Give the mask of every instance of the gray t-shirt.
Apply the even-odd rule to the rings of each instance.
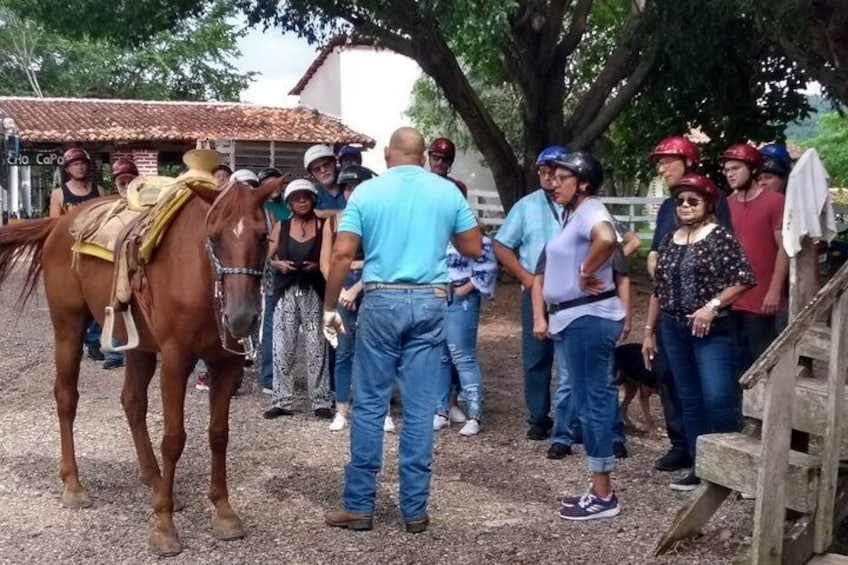
[[[600,222],[612,222],[612,218],[604,205],[598,200],[590,198],[582,203],[568,219],[560,233],[548,242],[543,250],[537,265],[537,274],[545,274],[544,285],[544,298],[547,305],[557,304],[588,295],[580,289],[579,267],[588,257],[591,246],[591,230]],[[626,314],[621,300],[615,296],[600,301],[565,309],[551,315],[549,322],[549,330],[551,334],[559,333],[579,317],[590,315],[612,320],[622,320]],[[603,282],[603,291],[615,289],[612,258],[593,274]]]

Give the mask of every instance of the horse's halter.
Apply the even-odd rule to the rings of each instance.
[[[238,340],[241,350],[229,347],[228,344],[232,338],[228,333],[224,318],[226,300],[223,287],[223,275],[244,275],[256,277],[262,279],[264,275],[263,270],[250,267],[233,267],[223,266],[215,253],[208,227],[210,216],[215,208],[236,184],[230,183],[213,202],[205,217],[205,225],[207,233],[205,247],[211,264],[214,284],[213,305],[222,348],[228,352],[253,358],[256,352],[252,337],[243,338]]]

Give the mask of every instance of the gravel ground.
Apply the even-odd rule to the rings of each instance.
[[[348,454],[347,432],[330,434],[326,424],[305,415],[265,422],[260,415],[268,402],[255,385],[255,375],[249,372],[244,392],[232,406],[229,476],[232,503],[249,533],[243,541],[219,542],[211,535],[211,509],[206,498],[209,462],[205,431],[208,419],[206,394],[190,389],[186,403],[188,442],[178,468],[177,490],[186,507],[176,518],[185,550],[170,563],[451,563],[559,563],[579,558],[598,564],[728,564],[744,553],[751,529],[752,502],[731,500],[708,524],[700,539],[679,545],[671,555],[651,558],[653,548],[679,508],[692,496],[668,490],[669,476],[652,470],[652,462],[665,451],[666,441],[633,436],[628,443],[632,457],[622,461],[613,478],[624,510],[618,518],[585,523],[565,523],[555,515],[558,492],[580,493],[587,485],[583,452],[558,462],[544,459],[548,443],[526,441],[520,367],[517,287],[502,284],[497,301],[483,309],[480,337],[481,357],[487,389],[484,431],[478,438],[461,438],[455,428],[438,433],[430,511],[432,525],[425,535],[404,534],[397,510],[397,435],[387,435],[374,531],[365,534],[325,528],[322,515],[340,504],[342,469]],[[76,512],[60,507],[59,438],[52,393],[52,332],[44,298],[39,296],[20,315],[15,310],[20,279],[13,279],[0,293],[0,385],[3,397],[0,428],[0,563],[151,563],[161,561],[147,551],[147,538],[152,520],[148,494],[138,481],[134,449],[119,401],[122,375],[90,360],[83,361],[76,435],[81,478],[95,505]],[[155,443],[160,439],[162,422],[157,383],[154,379],[148,420]],[[644,285],[637,285],[637,304],[644,304]],[[642,327],[641,311],[633,327]],[[654,398],[657,422],[662,414]]]

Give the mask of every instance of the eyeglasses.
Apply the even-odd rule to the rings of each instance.
[[[681,207],[685,204],[691,207],[698,207],[705,200],[693,197],[687,197],[685,198],[676,198],[676,206]]]
[[[561,183],[564,182],[569,179],[576,178],[576,175],[569,173],[560,173],[558,172],[554,174],[554,179]]]
[[[429,158],[431,162],[440,162],[449,163],[451,162],[449,158],[447,156],[435,153],[430,153]]]

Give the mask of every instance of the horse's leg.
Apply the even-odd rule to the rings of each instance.
[[[56,373],[54,385],[54,393],[57,409],[61,438],[61,452],[60,477],[63,483],[62,505],[68,508],[82,508],[91,506],[91,500],[79,480],[79,474],[75,454],[74,432],[73,431],[79,396],[78,385],[83,338],[85,331],[86,317],[69,314],[65,315],[53,314],[55,346],[55,359]]]
[[[155,372],[157,360],[156,353],[151,353],[132,350],[126,352],[126,364],[124,385],[121,395],[121,401],[130,429],[137,453],[141,482],[151,488],[161,477],[161,472],[152,447],[147,426],[146,418],[148,410],[148,391],[150,382]]]
[[[162,360],[160,381],[164,421],[164,429],[161,445],[163,476],[154,486],[153,505],[155,516],[155,524],[149,539],[150,548],[154,553],[164,556],[178,555],[183,549],[173,520],[174,504],[173,490],[176,466],[184,448],[186,437],[184,422],[184,405],[188,376],[194,361],[183,352],[181,346],[178,345],[162,349]]]
[[[213,533],[216,538],[223,540],[241,539],[245,534],[240,520],[229,504],[228,496],[226,463],[229,429],[229,411],[231,398],[237,389],[244,361],[240,356],[221,360],[209,366],[210,374],[210,411],[209,440],[211,455],[211,476],[209,497],[215,508],[213,519]]]

